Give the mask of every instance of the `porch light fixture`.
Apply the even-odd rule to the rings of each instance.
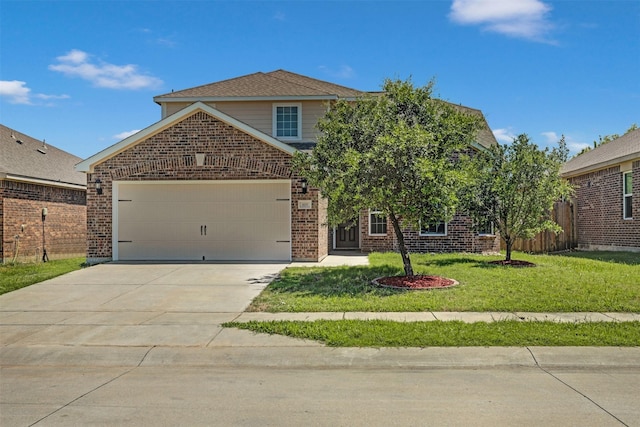
[[[308,190],[308,184],[306,179],[302,179],[300,184],[301,186],[302,194],[306,194]]]
[[[95,185],[96,191],[98,195],[102,195],[103,193],[102,186],[101,188],[102,181],[98,178],[96,178],[95,183]]]

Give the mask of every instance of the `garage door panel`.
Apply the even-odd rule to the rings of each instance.
[[[120,183],[118,189],[118,258],[122,260],[200,260],[204,258],[210,260],[289,260],[291,251],[290,200],[290,181],[274,182],[255,181],[250,183],[227,182],[221,183],[168,183]]]

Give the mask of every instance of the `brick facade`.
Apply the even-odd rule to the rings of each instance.
[[[203,180],[237,180],[282,179],[291,180],[291,207],[292,259],[318,261],[327,255],[326,226],[322,220],[323,216],[317,191],[311,189],[304,195],[300,186],[301,178],[292,173],[290,155],[231,126],[202,111],[198,111],[158,133],[95,166],[93,172],[88,175],[87,204],[88,223],[87,236],[87,258],[89,262],[98,262],[112,259],[112,181]],[[312,209],[298,210],[298,200],[312,200]],[[204,165],[197,166],[195,153],[205,153]],[[99,178],[102,183],[103,195],[96,195],[95,182]]]
[[[81,256],[85,253],[86,239],[86,194],[84,190],[65,188],[5,180],[0,180],[0,255],[3,262],[18,261],[38,261],[42,259],[43,243],[49,259],[56,259]],[[44,224],[42,220],[42,208],[47,208],[48,212]]]
[[[575,201],[577,208],[578,249],[583,249],[606,250],[604,249],[636,250],[640,251],[640,161],[634,161],[632,165],[633,181],[633,196],[632,203],[633,219],[623,219],[623,174],[620,170],[620,166],[611,167],[570,178],[570,182],[576,190]]]
[[[417,231],[411,228],[404,228],[405,244],[409,252],[417,253],[432,252],[438,253],[443,252],[449,253],[454,252],[485,253],[499,252],[500,248],[500,240],[498,236],[480,236],[471,229],[471,219],[464,215],[456,214],[448,224],[446,236],[423,236]],[[398,242],[391,221],[387,218],[387,233],[383,236],[373,236],[369,234],[369,212],[363,212],[360,217],[361,247],[363,252],[382,251],[398,251]]]

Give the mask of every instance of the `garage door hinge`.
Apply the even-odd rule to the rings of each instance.
[[[277,198],[276,201],[290,201],[290,199],[288,198]]]

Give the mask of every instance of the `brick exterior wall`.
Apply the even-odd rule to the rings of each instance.
[[[570,182],[576,190],[575,199],[577,210],[578,248],[583,249],[636,250],[640,251],[640,161],[634,161],[632,165],[633,177],[633,191],[632,208],[633,219],[623,219],[623,174],[620,170],[620,165],[570,178]]]
[[[80,256],[84,255],[86,243],[86,192],[82,190],[32,184],[5,180],[0,180],[0,254],[3,262],[18,261],[41,261],[43,252],[43,239],[49,260]],[[43,207],[48,210],[43,229],[42,212]]]
[[[452,220],[447,224],[447,236],[421,236],[418,231],[411,228],[404,228],[405,243],[409,252],[418,253],[432,252],[436,253],[443,252],[449,253],[454,252],[487,253],[498,252],[500,248],[500,240],[498,236],[480,236],[471,229],[471,219],[464,215],[456,214]],[[360,215],[360,223],[362,240],[361,245],[363,252],[382,251],[398,251],[398,242],[391,222],[387,218],[387,234],[383,236],[369,236],[369,216],[367,210]]]
[[[326,256],[326,226],[321,225],[321,216],[318,212],[318,192],[312,189],[304,195],[300,186],[301,178],[291,172],[291,156],[199,110],[181,121],[95,166],[93,173],[88,175],[87,205],[88,226],[87,233],[87,260],[91,263],[112,259],[112,181],[186,180],[233,180],[284,179],[291,180],[292,256],[293,260],[318,261]],[[312,210],[298,210],[298,200],[312,200]],[[97,196],[94,183],[98,177],[102,182],[103,194]],[[197,167],[195,153],[205,153],[204,165]]]

